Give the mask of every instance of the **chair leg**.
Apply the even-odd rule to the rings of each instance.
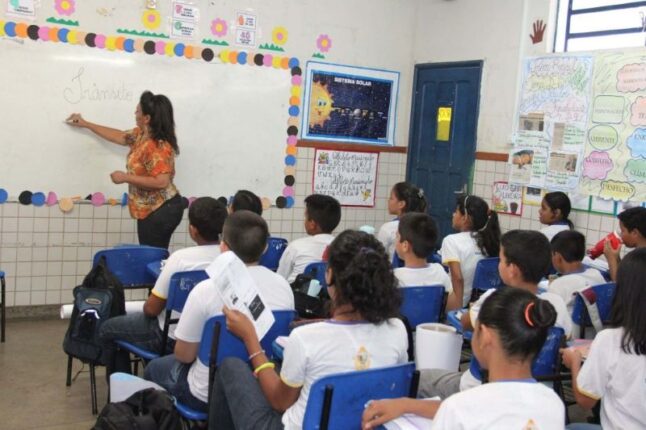
[[[91,400],[92,414],[96,416],[98,412],[97,401],[96,386],[95,367],[94,363],[89,365],[90,373],[90,382],[91,396]]]
[[[66,380],[66,386],[71,386],[71,377],[72,369],[73,359],[71,355],[68,355],[67,373]]]

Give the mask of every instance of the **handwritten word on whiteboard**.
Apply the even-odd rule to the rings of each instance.
[[[374,206],[378,159],[379,153],[342,151],[318,149],[316,152],[313,176],[313,193],[328,195],[334,197],[344,206],[363,206],[370,207]]]

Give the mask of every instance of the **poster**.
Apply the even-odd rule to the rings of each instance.
[[[583,160],[582,179],[579,188],[581,192],[605,199],[642,202],[646,199],[646,92],[646,59],[643,54],[643,50],[626,52],[616,51],[599,53],[596,58],[592,92],[593,98],[587,133],[587,146]]]
[[[549,141],[543,131],[522,130],[517,133],[514,148],[510,153],[509,164],[511,164],[509,182],[516,184],[537,187],[544,187],[547,165]]]
[[[523,190],[523,205],[536,206],[541,206],[542,200],[545,194],[544,190],[540,188],[530,187],[525,187]]]
[[[8,0],[7,3],[7,15],[16,17],[20,18],[35,19],[35,4],[34,0]]]
[[[380,70],[336,65],[309,61],[307,65],[302,134],[303,139],[349,142],[385,145],[394,145],[395,118],[399,73]]]
[[[379,153],[366,152],[338,151],[334,150],[316,149],[313,176],[313,193],[323,194],[336,198],[342,206],[358,206],[373,207],[375,201],[376,179]]]
[[[523,193],[522,186],[501,181],[493,183],[493,210],[501,214],[506,214],[518,216],[522,216],[523,206]]]
[[[170,31],[171,38],[176,39],[194,39],[197,35],[199,24],[199,8],[192,4],[178,1],[173,1],[171,7],[172,11],[171,16],[172,17]]]

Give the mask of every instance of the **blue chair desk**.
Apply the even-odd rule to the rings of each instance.
[[[161,272],[162,268],[162,260],[158,260],[160,261],[155,261],[147,264],[146,267],[147,272],[152,276],[156,278],[158,278]]]
[[[468,330],[464,331],[461,322],[461,318],[464,313],[469,311],[465,309],[461,309],[459,310],[455,310],[447,312],[447,320],[448,324],[455,328],[459,332],[457,333],[462,333],[464,339],[468,341],[472,339],[473,332]]]

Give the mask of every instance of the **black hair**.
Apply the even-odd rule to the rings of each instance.
[[[402,213],[413,212],[426,212],[427,208],[427,203],[423,189],[420,188],[408,182],[400,182],[395,184],[392,188],[397,200],[406,202],[402,212]]]
[[[250,191],[246,190],[239,190],[233,197],[231,203],[231,207],[233,212],[240,210],[249,210],[261,216],[263,211],[261,199],[257,195]]]
[[[215,242],[219,241],[220,234],[222,233],[223,225],[228,214],[225,206],[215,199],[210,197],[199,197],[190,205],[188,213],[189,223],[195,227],[202,238],[209,242]]]
[[[399,219],[398,230],[401,242],[408,241],[412,246],[413,253],[420,258],[425,258],[432,253],[435,249],[438,233],[436,224],[432,217],[425,213],[406,213]]]
[[[144,91],[140,97],[140,103],[142,114],[150,116],[149,128],[151,137],[156,140],[168,142],[174,150],[175,154],[179,155],[179,149],[175,133],[175,126],[172,103],[166,96],[159,94],[155,95],[149,91]]]
[[[393,317],[398,316],[401,303],[401,297],[397,281],[393,273],[391,264],[382,244],[372,235],[360,231],[346,230],[339,234],[329,246],[329,255],[328,266],[332,273],[331,285],[335,287],[335,296],[333,306],[338,306],[348,304],[352,306],[353,310],[359,312],[362,318],[372,323],[379,323]]]
[[[546,237],[541,233],[537,231],[527,230],[511,230],[504,234],[501,239],[501,245],[506,259],[508,263],[516,265],[520,270],[525,282],[538,283],[547,273],[551,266],[551,252],[550,245]]]
[[[323,233],[331,233],[339,224],[341,217],[341,207],[338,201],[332,197],[320,194],[311,194],[305,198],[305,202],[308,219],[314,221],[320,228]]]
[[[553,253],[559,253],[565,261],[569,263],[582,261],[585,255],[585,236],[581,233],[575,230],[565,230],[556,234],[552,239],[550,243],[551,249]]]
[[[269,235],[267,223],[262,217],[257,214],[247,210],[241,210],[233,213],[228,216],[224,224],[223,233],[223,240],[232,251],[246,264],[258,262],[266,248]]]
[[[500,247],[500,237],[501,233],[497,213],[489,208],[488,204],[480,197],[473,195],[461,195],[457,197],[456,206],[457,210],[463,215],[467,215],[470,218],[472,235],[476,240],[476,242],[482,253],[490,257],[494,257],[498,255]]]
[[[627,230],[631,231],[632,230],[637,229],[642,236],[646,239],[646,208],[642,207],[634,207],[625,210],[618,214],[618,218]]]
[[[502,347],[507,356],[521,359],[523,361],[533,359],[543,347],[548,334],[548,329],[554,325],[557,317],[556,311],[552,304],[545,300],[540,299],[532,293],[521,289],[509,287],[504,287],[495,291],[484,301],[478,315],[478,323],[486,326],[496,331],[500,339]]]
[[[571,230],[575,227],[568,217],[571,211],[571,203],[569,198],[565,192],[557,191],[553,192],[546,193],[543,199],[552,212],[559,210],[561,216],[561,220],[566,222]]]
[[[646,355],[646,312],[646,288],[644,288],[644,279],[646,279],[646,248],[638,248],[628,253],[622,260],[617,270],[616,290],[612,305],[610,320],[611,326],[620,327],[624,329],[621,345],[623,351],[629,354]]]

